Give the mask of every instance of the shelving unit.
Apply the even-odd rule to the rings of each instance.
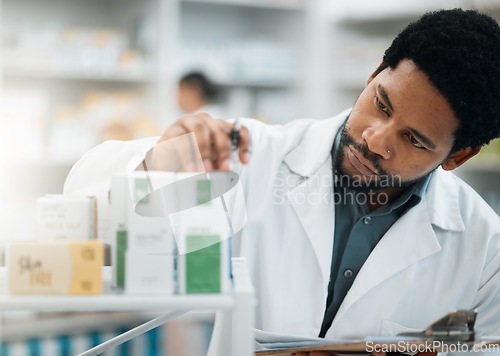
[[[48,80],[63,81],[86,81],[99,83],[100,82],[113,82],[129,84],[152,84],[157,82],[156,78],[142,75],[125,75],[94,74],[68,73],[43,73],[15,70],[9,70],[4,73],[4,77],[8,80],[19,79]]]
[[[266,9],[288,10],[297,11],[303,11],[304,7],[301,0],[291,1],[293,0],[288,1],[270,0],[271,1],[259,0],[181,0],[182,2],[187,3],[195,3],[202,4],[219,5],[239,7]]]
[[[239,116],[262,117],[271,122],[283,122],[306,115],[309,104],[302,94],[307,89],[305,56],[308,40],[303,34],[307,32],[310,5],[318,0],[150,0],[143,2],[108,0],[103,1],[69,2],[58,0],[3,0],[2,43],[2,56],[0,60],[3,90],[8,94],[13,88],[18,91],[29,88],[32,94],[39,94],[46,107],[37,114],[42,123],[27,122],[27,126],[40,125],[44,128],[36,132],[38,145],[33,151],[44,150],[59,108],[79,107],[89,90],[104,92],[127,90],[144,98],[146,111],[141,117],[148,116],[157,123],[157,128],[141,135],[159,133],[178,117],[175,98],[177,81],[181,74],[191,69],[203,69],[222,87],[223,103],[229,108],[226,116]],[[280,102],[293,103],[276,110],[271,100],[262,100],[274,96]],[[98,137],[95,142],[83,144],[73,160],[100,141]],[[193,47],[196,53],[188,54]]]
[[[95,296],[15,296],[6,295],[5,277],[2,284],[3,292],[0,296],[0,313],[5,313],[17,311],[30,311],[39,313],[54,312],[106,312],[115,311],[168,313],[172,318],[189,311],[197,310],[202,311],[219,311],[223,320],[222,327],[219,331],[222,350],[218,355],[248,356],[253,355],[253,334],[255,298],[254,290],[247,272],[244,259],[238,258],[233,258],[233,293],[227,294],[171,295],[131,295],[111,293],[108,286],[106,294]],[[104,276],[110,276],[110,271],[105,267]],[[6,271],[4,267],[0,271],[0,275],[6,276]]]
[[[179,6],[181,23],[179,29],[181,60],[179,72],[186,73],[195,70],[199,70],[207,74],[214,82],[222,87],[220,104],[225,107],[224,117],[240,116],[261,117],[273,123],[280,123],[305,115],[305,102],[301,96],[304,84],[304,58],[306,20],[308,13],[306,4],[310,1],[233,1],[181,0]],[[288,99],[289,104],[276,110],[274,105],[262,98],[262,95]],[[202,33],[199,28],[205,29]]]
[[[221,104],[226,107],[222,117],[245,116],[261,118],[272,123],[283,123],[295,118],[309,116],[317,101],[312,89],[318,86],[315,80],[308,80],[311,69],[308,58],[316,58],[314,36],[309,30],[314,22],[311,17],[316,0],[149,0],[143,1],[115,0],[66,1],[62,0],[1,0],[0,90],[3,94],[2,118],[0,122],[0,160],[5,178],[0,178],[0,196],[14,217],[0,222],[2,235],[20,239],[33,238],[34,226],[34,209],[35,198],[46,193],[62,193],[62,184],[72,165],[82,154],[105,139],[126,139],[157,135],[180,116],[177,107],[177,80],[189,69],[202,69],[221,86]],[[51,185],[41,184],[35,177],[56,183]]]

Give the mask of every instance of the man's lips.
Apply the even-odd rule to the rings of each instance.
[[[366,175],[377,175],[377,174],[374,169],[371,168],[368,164],[363,162],[362,158],[358,157],[350,147],[348,147],[347,154],[349,160],[356,170],[358,170],[361,174]]]

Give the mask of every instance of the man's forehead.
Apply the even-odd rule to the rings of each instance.
[[[429,139],[436,146],[453,144],[454,135],[459,126],[459,122],[448,101],[431,82],[426,74],[410,60],[403,60],[394,68],[387,67],[378,74],[373,82],[374,89],[383,101],[384,105],[392,107],[392,114],[397,115],[403,120],[406,125]]]

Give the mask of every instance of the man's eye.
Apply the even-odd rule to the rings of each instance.
[[[388,114],[389,114],[389,110],[387,106],[386,106],[381,102],[377,96],[375,97],[376,101],[377,104],[380,109]]]
[[[413,145],[418,148],[425,148],[421,143],[417,141],[413,135],[409,134],[408,133],[408,137],[412,145]]]

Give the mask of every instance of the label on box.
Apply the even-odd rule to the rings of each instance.
[[[146,253],[139,251],[127,251],[125,254],[126,265],[125,284],[125,292],[133,294],[174,294],[174,261],[175,257],[171,255],[155,254]]]
[[[186,243],[190,251],[194,251],[185,255],[185,270],[186,268],[185,279],[186,293],[220,293],[222,288],[221,283],[221,259],[226,256],[222,255],[220,237],[217,235],[186,235]]]

